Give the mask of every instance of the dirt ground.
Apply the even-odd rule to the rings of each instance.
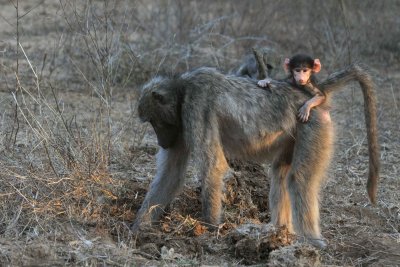
[[[189,170],[184,190],[172,203],[158,225],[146,226],[135,236],[129,231],[129,227],[155,173],[156,138],[151,128],[140,123],[135,112],[136,100],[133,85],[127,84],[123,90],[108,91],[99,92],[90,89],[96,77],[89,77],[90,70],[81,68],[75,56],[62,56],[69,53],[68,40],[61,10],[57,1],[33,1],[21,6],[21,42],[20,55],[15,55],[15,8],[7,1],[1,1],[0,20],[0,147],[0,199],[1,203],[0,236],[0,266],[306,266],[400,266],[400,65],[386,66],[375,64],[370,68],[377,86],[379,137],[381,148],[381,178],[379,184],[377,205],[372,206],[368,200],[366,190],[368,159],[362,95],[358,85],[350,86],[335,95],[331,114],[336,128],[335,154],[321,197],[321,232],[328,242],[328,247],[322,251],[300,243],[283,228],[278,230],[269,224],[268,194],[269,190],[269,164],[261,165],[248,162],[230,162],[231,170],[225,181],[224,204],[224,223],[215,231],[209,231],[201,222],[200,184],[193,172]],[[19,90],[13,90],[19,81]],[[74,70],[62,66],[75,66]]]

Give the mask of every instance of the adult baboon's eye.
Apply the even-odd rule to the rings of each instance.
[[[154,92],[153,90],[152,94],[153,98],[157,101],[162,104],[165,104],[165,97],[161,94],[157,92]]]

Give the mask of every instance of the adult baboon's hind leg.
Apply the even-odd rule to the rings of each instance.
[[[216,141],[211,143],[209,147],[203,152],[204,159],[201,164],[200,168],[200,172],[202,184],[202,198],[203,216],[207,224],[208,222],[212,226],[216,226],[220,221],[222,205],[222,200],[223,178],[225,174],[229,167],[224,154],[222,147],[218,141]]]
[[[186,172],[189,157],[189,153],[182,141],[180,140],[171,148],[165,149],[161,148],[157,154],[157,172],[155,177],[152,182],[141,207],[137,214],[132,230],[137,231],[141,222],[144,220],[150,220],[152,223],[158,220],[164,209],[182,189]]]
[[[292,140],[288,140],[283,148],[274,160],[272,166],[272,176],[269,197],[269,205],[271,212],[271,222],[275,225],[280,226],[285,225],[291,233],[293,230],[291,208],[289,194],[287,186],[287,175],[291,167],[292,156],[294,143]]]
[[[296,141],[293,154],[292,167],[288,174],[288,187],[290,196],[292,211],[292,217],[295,230],[298,235],[314,245],[321,248],[325,247],[326,243],[321,234],[319,223],[319,195],[321,184],[325,176],[330,160],[332,152],[333,135],[333,131],[331,123],[319,123],[320,120],[314,116],[310,121],[304,124],[298,124],[297,130]]]

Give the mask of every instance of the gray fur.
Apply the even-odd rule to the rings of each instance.
[[[202,184],[202,194],[203,214],[205,222],[216,226],[220,221],[223,177],[228,168],[226,158],[236,158],[257,161],[269,160],[273,162],[272,168],[273,176],[270,195],[270,203],[272,222],[279,225],[284,225],[317,246],[324,246],[319,226],[319,196],[320,186],[331,158],[333,143],[333,129],[331,124],[322,119],[320,110],[324,105],[314,108],[307,123],[296,122],[296,115],[298,110],[308,98],[306,94],[284,82],[274,81],[270,89],[262,89],[257,86],[255,80],[222,74],[211,68],[201,68],[174,78],[156,78],[143,87],[139,103],[139,115],[143,121],[151,121],[159,142],[163,146],[158,155],[157,174],[151,185],[136,219],[133,229],[136,230],[148,214],[152,221],[156,221],[164,208],[179,192],[182,186],[189,156],[193,158],[199,171]],[[326,90],[335,85],[334,81],[321,86]]]

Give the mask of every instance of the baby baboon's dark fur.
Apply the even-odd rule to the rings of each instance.
[[[239,158],[256,161],[271,160],[273,175],[270,192],[270,205],[272,222],[278,225],[284,225],[318,247],[326,246],[319,229],[319,195],[320,187],[331,159],[334,135],[332,125],[321,118],[322,105],[313,109],[308,123],[299,123],[296,118],[297,111],[309,97],[304,93],[291,87],[288,83],[275,81],[270,89],[260,89],[255,81],[247,78],[224,75],[213,69],[201,68],[174,78],[157,77],[143,87],[139,102],[139,116],[144,121],[150,121],[155,131],[161,148],[157,156],[157,173],[137,215],[133,229],[137,230],[141,222],[147,218],[153,221],[158,219],[163,209],[181,191],[189,158],[192,157],[197,165],[202,183],[202,200],[204,221],[215,226],[220,222],[223,177],[228,168],[226,158]],[[334,74],[317,86],[328,95],[353,80],[359,81],[365,96],[365,111],[368,133],[370,160],[370,173],[368,184],[369,197],[374,203],[379,169],[379,148],[378,150],[374,86],[369,76],[359,65],[353,65],[343,71]]]

